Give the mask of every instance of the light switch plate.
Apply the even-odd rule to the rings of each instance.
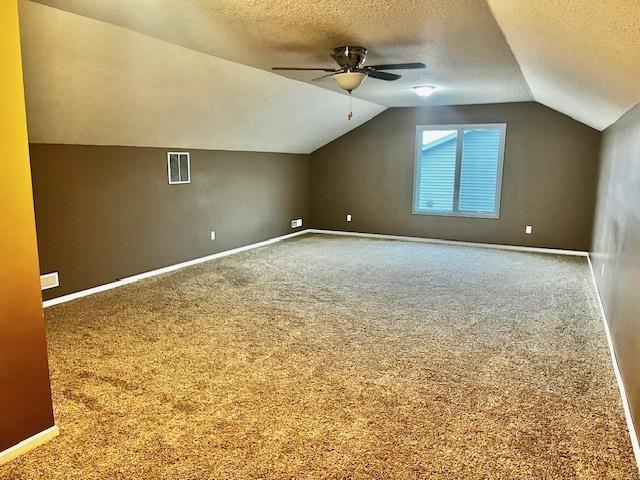
[[[346,216],[346,220],[347,222],[351,222],[352,220],[352,216],[351,214],[347,214]]]
[[[525,228],[525,233],[528,234],[532,234],[532,230],[534,228],[530,225],[527,225]]]

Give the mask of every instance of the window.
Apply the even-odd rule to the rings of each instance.
[[[500,196],[506,124],[480,124],[476,125],[417,126],[414,183],[413,214],[426,214],[499,218]]]
[[[168,174],[169,184],[181,184],[190,183],[190,155],[186,152],[168,152]]]

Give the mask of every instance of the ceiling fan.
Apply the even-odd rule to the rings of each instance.
[[[361,85],[363,81],[366,77],[387,81],[393,81],[402,77],[400,75],[386,72],[385,70],[393,70],[420,69],[425,68],[425,64],[416,62],[410,63],[374,65],[366,66],[364,64],[368,52],[366,48],[358,46],[342,46],[334,49],[331,56],[341,68],[313,68],[301,67],[302,68],[275,67],[271,69],[276,70],[321,71],[329,73],[313,80],[318,80],[329,77],[333,77],[341,88],[350,93]]]

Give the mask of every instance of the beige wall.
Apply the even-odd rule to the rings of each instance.
[[[308,223],[308,159],[306,155],[198,150],[178,150],[191,152],[191,184],[169,186],[167,178],[167,149],[153,148],[57,145],[32,144],[31,153],[41,272],[60,272],[60,287],[43,292],[47,299],[111,282],[121,278],[292,232],[290,221],[302,217]],[[210,230],[216,230],[216,241],[210,241]]]
[[[617,358],[630,403],[636,427],[640,426],[640,216],[638,208],[640,204],[640,105],[638,105],[605,131],[603,137],[600,177],[592,256],[595,275],[602,298]]]
[[[600,132],[534,102],[503,104],[390,109],[353,131],[312,153],[311,158],[311,217],[314,227],[332,229],[438,238],[466,241],[584,250],[589,249],[595,198]],[[416,124],[507,123],[507,131],[500,219],[496,220],[418,215],[411,215]],[[534,235],[524,235],[525,225],[534,225]],[[352,223],[345,222],[347,212],[353,215]]]
[[[54,425],[51,401],[45,334],[39,285],[38,260],[31,188],[17,11],[16,0],[5,0],[0,3],[0,63],[2,70],[0,77],[0,162],[3,183],[0,188],[0,256],[2,264],[0,268],[0,452]]]

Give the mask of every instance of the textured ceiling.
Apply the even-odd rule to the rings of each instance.
[[[533,100],[517,63],[485,0],[395,0],[135,0],[37,0],[43,3],[118,25],[219,57],[267,70],[274,66],[336,66],[329,54],[334,47],[347,44],[366,46],[370,51],[368,64],[413,61],[420,61],[427,65],[427,70],[402,72],[403,79],[393,82],[368,79],[353,95],[386,106],[407,106],[485,103]],[[424,83],[434,83],[441,88],[429,99],[417,97],[410,87]],[[308,82],[320,74],[314,73],[287,72],[283,75]],[[339,91],[333,79],[323,79],[314,85]]]
[[[640,0],[489,0],[489,4],[518,60],[535,100],[600,130],[607,127],[640,101]]]
[[[150,146],[302,153],[309,153],[383,111],[385,107],[360,100],[354,100],[354,120],[347,121],[348,100],[346,96],[179,46],[117,26],[28,1],[21,1],[20,7],[24,69],[30,141],[37,143],[57,143]]]
[[[387,106],[446,105],[535,100],[600,130],[607,127],[640,100],[640,0],[178,0],[36,0],[56,10],[22,1],[29,126],[34,139],[70,142],[175,145],[209,148],[299,152],[310,151],[374,116]],[[284,73],[300,83],[267,71],[273,66],[334,66],[328,54],[333,47],[344,44],[360,44],[370,49],[368,64],[413,61],[425,62],[427,69],[403,72],[404,78],[393,83],[368,79],[353,95],[370,102],[355,103],[355,122],[345,121],[346,99],[329,90],[339,91],[332,78],[312,83],[315,73]],[[440,87],[431,98],[415,97],[410,86],[430,82]]]

